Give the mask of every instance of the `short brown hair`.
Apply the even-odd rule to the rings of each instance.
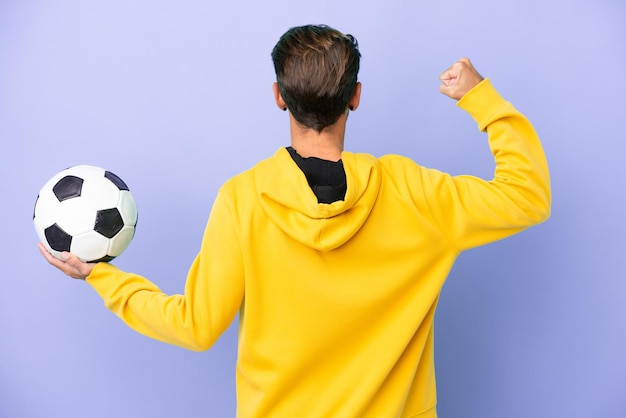
[[[356,39],[350,35],[346,35],[326,25],[307,25],[291,28],[281,37],[272,52],[272,58],[277,78],[278,87],[282,97],[294,118],[302,125],[320,132],[327,126],[334,124],[346,109],[355,91],[361,56]]]

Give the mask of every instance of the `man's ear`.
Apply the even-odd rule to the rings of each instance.
[[[349,103],[349,110],[353,111],[357,109],[360,103],[361,89],[361,83],[357,82],[354,93]]]
[[[287,107],[280,93],[277,82],[274,82],[272,88],[273,86],[273,91],[275,99],[277,105],[281,110],[286,111]]]

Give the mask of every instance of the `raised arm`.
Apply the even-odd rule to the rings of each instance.
[[[441,92],[458,101],[457,105],[469,113],[476,122],[480,130],[486,132],[491,150],[496,164],[493,178],[487,181],[470,175],[455,176],[420,167],[415,175],[420,179],[413,191],[416,203],[426,202],[428,209],[453,247],[460,251],[501,239],[545,220],[549,217],[551,196],[548,165],[537,133],[527,118],[495,90],[488,79],[484,79],[474,68],[469,60],[464,58],[453,65],[441,75]]]

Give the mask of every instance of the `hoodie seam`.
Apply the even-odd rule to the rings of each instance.
[[[402,164],[404,173],[407,180],[404,185],[415,209],[419,210],[419,207],[416,202],[416,198],[415,194],[412,190],[410,180],[414,180],[407,175],[410,173],[407,168],[409,162],[416,169],[417,177],[415,180],[419,184],[416,191],[420,194],[420,197],[423,202],[428,213],[428,217],[435,226],[445,240],[452,251],[457,255],[461,252],[449,235],[447,234],[446,229],[441,222],[438,221],[430,204],[429,200],[424,193],[422,170],[426,168],[419,165],[419,164],[407,157],[396,155],[390,155],[389,161],[398,161]]]

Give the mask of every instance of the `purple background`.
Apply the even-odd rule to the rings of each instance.
[[[234,417],[234,369],[237,333],[233,326],[208,353],[195,353],[153,341],[129,330],[106,308],[87,284],[66,278],[46,264],[38,253],[31,218],[37,191],[50,176],[72,164],[94,164],[115,172],[129,184],[139,205],[139,226],[134,242],[115,264],[147,276],[169,293],[182,291],[187,269],[196,254],[210,207],[220,183],[288,143],[288,116],[275,107],[270,86],[274,79],[269,53],[280,35],[292,25],[323,22],[356,36],[362,48],[362,106],[350,117],[345,148],[351,151],[406,154],[422,164],[451,172],[490,177],[493,167],[484,135],[478,132],[472,120],[438,92],[438,75],[461,56],[469,56],[480,72],[533,121],[543,140],[552,170],[554,201],[551,220],[520,235],[462,254],[445,286],[437,315],[436,354],[440,417],[578,417],[626,417],[626,303],[624,161],[626,141],[624,69],[626,65],[626,6],[621,0],[573,1],[518,0],[506,1],[328,1],[303,2],[111,1],[106,2],[8,0],[0,1],[0,182],[3,268],[0,296],[0,417]]]

